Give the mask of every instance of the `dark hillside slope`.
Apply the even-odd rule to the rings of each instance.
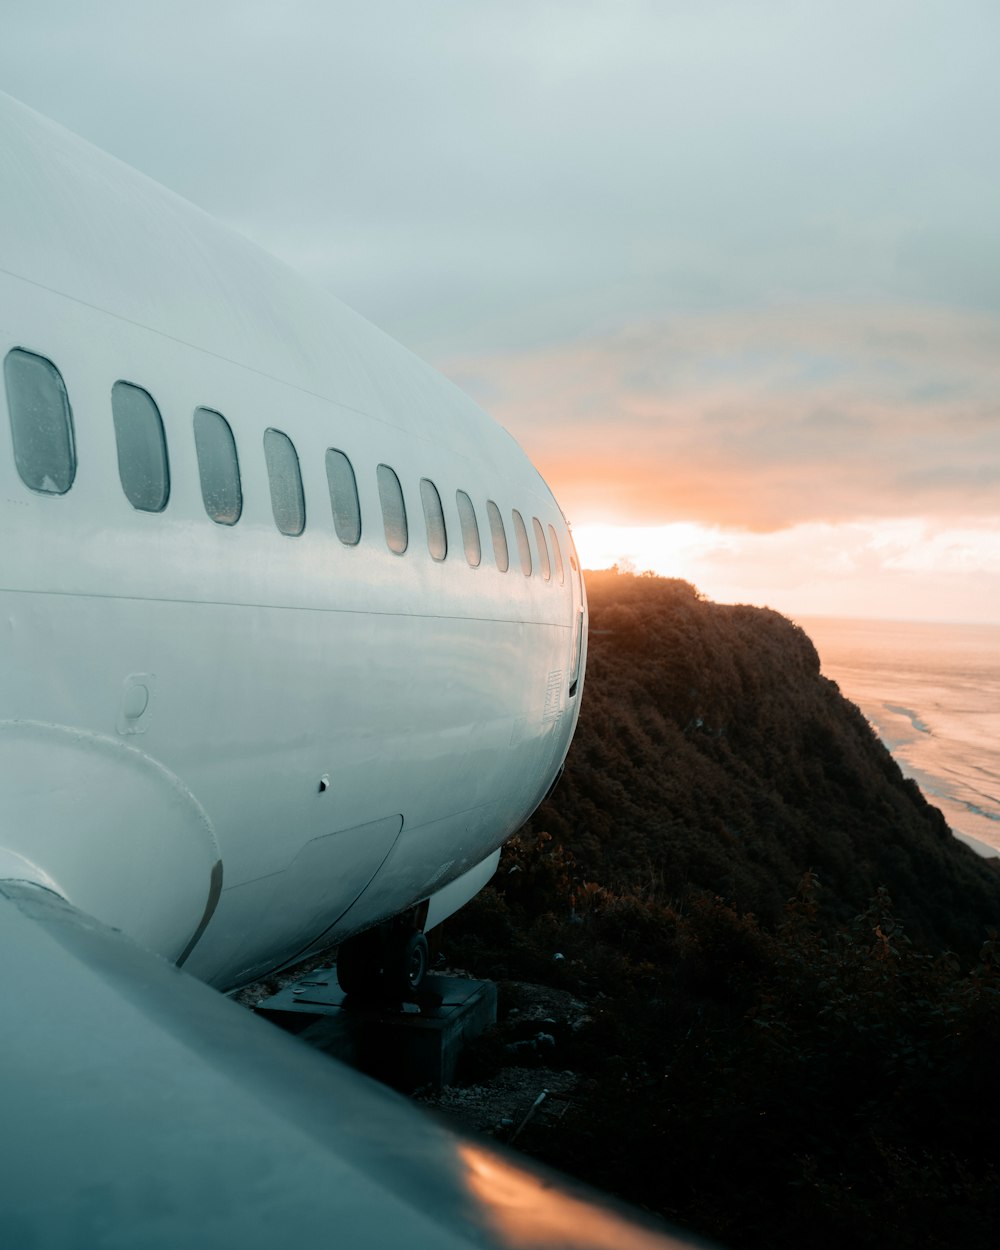
[[[509,841],[494,882],[444,926],[448,955],[466,968],[501,981],[501,1023],[470,1058],[477,1079],[501,1066],[534,1061],[576,1080],[562,1116],[517,1129],[519,1147],[738,1250],[912,1250],[994,1250],[1000,1225],[1000,1091],[1000,938],[1000,872],[951,836],[940,814],[905,779],[857,709],[820,675],[815,649],[802,631],[772,611],[707,603],[685,582],[589,573],[593,631],[581,719],[562,783],[528,828]],[[540,1022],[523,1010],[523,981],[555,986],[578,1004],[574,1012]]]
[[[971,958],[1000,914],[1000,872],[951,836],[943,817],[902,774],[858,709],[820,671],[817,652],[803,631],[771,609],[713,604],[685,582],[608,571],[586,574],[591,614],[590,647],[581,721],[562,782],[531,823],[571,852],[577,879],[677,904],[694,891],[709,891],[773,924],[808,869],[817,875],[828,920],[841,922],[863,911],[878,887],[887,887],[910,937],[922,944],[951,947]]]

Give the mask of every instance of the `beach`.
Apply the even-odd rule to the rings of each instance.
[[[1000,856],[1000,626],[881,621],[805,616],[796,619],[817,645],[823,674],[837,682],[843,694],[860,708],[907,775],[917,781],[928,800],[940,808],[956,836],[984,855]]]

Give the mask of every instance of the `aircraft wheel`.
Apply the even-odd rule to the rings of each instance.
[[[377,992],[381,981],[383,966],[383,944],[378,930],[370,930],[342,942],[338,950],[336,965],[337,978],[342,989],[348,995],[370,996]]]
[[[422,932],[410,932],[394,953],[394,958],[386,969],[386,978],[388,988],[406,998],[412,997],[423,985],[429,966],[429,952],[427,939]]]

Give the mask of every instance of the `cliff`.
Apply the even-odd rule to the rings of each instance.
[[[860,712],[821,674],[817,652],[804,632],[775,611],[707,602],[687,582],[604,572],[586,575],[591,611],[590,651],[581,722],[562,783],[532,823],[572,851],[579,875],[616,888],[652,890],[661,898],[681,900],[692,890],[711,891],[772,924],[808,869],[820,878],[824,911],[834,920],[845,920],[862,910],[878,886],[887,887],[912,938],[975,953],[988,925],[997,921],[998,871],[953,839],[942,816],[903,775]]]
[[[731,1247],[992,1246],[999,1217],[1000,1148],[981,1132],[1000,1116],[1000,1078],[995,1060],[1000,1031],[1000,875],[996,861],[984,861],[952,837],[940,813],[907,781],[858,710],[821,673],[815,648],[802,630],[771,610],[709,603],[685,582],[607,572],[587,574],[591,611],[590,653],[579,729],[559,788],[507,848],[494,884],[445,927],[449,958],[501,982],[505,1019],[472,1057],[471,1077],[530,1060],[532,1028],[525,1025],[522,982],[550,985],[575,999],[574,1015],[545,1021],[543,1063],[575,1074],[577,1084],[560,1119],[524,1130],[519,1146]]]

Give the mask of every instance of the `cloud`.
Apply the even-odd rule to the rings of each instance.
[[[915,6],[908,0],[801,7],[774,0],[689,3],[495,0],[374,0],[362,7],[301,0],[150,1],[39,0],[6,13],[0,63],[5,88],[230,222],[453,374],[524,442],[576,520],[693,521],[767,531],[806,523],[893,516],[982,517],[995,507],[1000,415],[1000,164],[990,159],[983,123],[1000,109],[1000,78],[994,66],[1000,15],[994,0]]]
[[[1000,474],[1000,316],[938,308],[873,307],[835,308],[808,306],[678,317],[555,348],[447,361],[446,371],[486,403],[535,458],[573,518],[648,525],[683,520],[768,531],[806,522],[908,516],[955,518],[996,515]]]
[[[984,145],[984,121],[1000,110],[1000,80],[994,64],[1000,14],[992,0],[957,0],[948,8],[902,0],[798,6],[775,0],[688,3],[495,0],[374,0],[364,5],[253,0],[173,1],[35,0],[5,12],[0,71],[5,88],[149,173],[282,256],[423,354],[513,349],[606,333],[643,319],[765,305],[776,298],[811,302],[938,301],[1000,311],[1000,169]]]

